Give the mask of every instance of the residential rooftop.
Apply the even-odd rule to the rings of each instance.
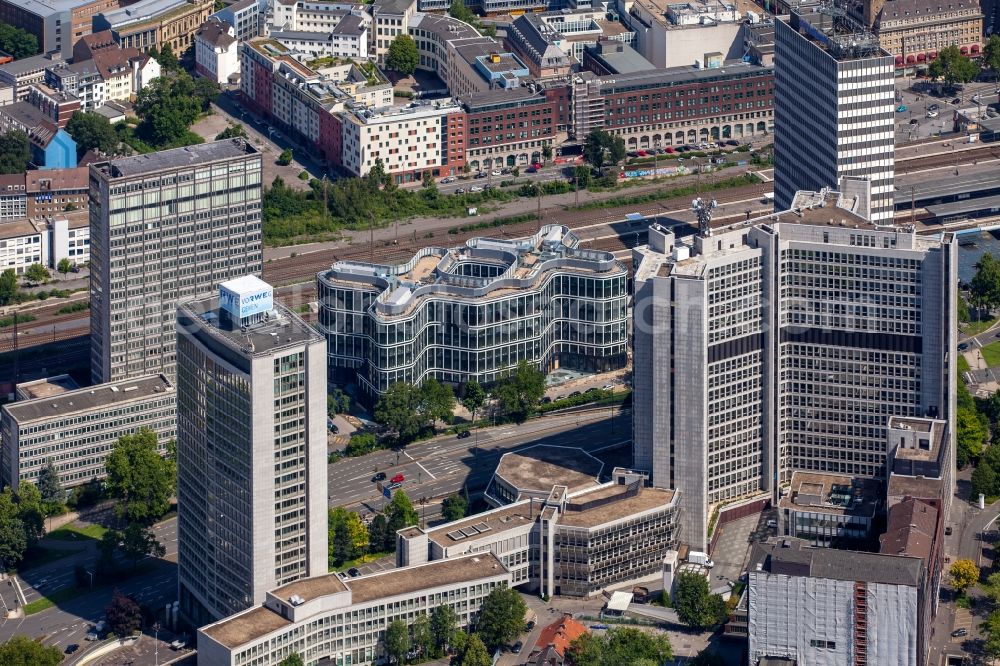
[[[928,502],[919,499],[909,498],[891,507],[888,513],[886,531],[880,538],[880,552],[884,554],[905,555],[922,558],[928,565],[932,556],[939,517],[939,510]]]
[[[96,170],[108,178],[118,178],[131,177],[147,174],[159,175],[164,171],[187,168],[240,157],[259,154],[249,141],[235,138],[121,158],[91,165],[91,169]]]
[[[54,417],[66,417],[72,414],[109,409],[120,404],[144,400],[173,392],[175,388],[164,375],[150,375],[143,377],[113,382],[36,398],[7,404],[3,408],[22,426],[40,420],[48,420]]]
[[[510,453],[506,453],[501,457],[494,474],[520,492],[531,491],[548,494],[554,486],[566,486],[568,492],[572,493],[598,484],[604,463],[580,448],[544,445],[538,445]]]
[[[800,539],[783,537],[755,543],[751,551],[748,570],[752,576],[756,572],[797,577],[810,577],[853,582],[860,581],[917,587],[921,581],[923,563],[920,558],[885,554],[812,547],[807,542]]]
[[[639,487],[636,493],[630,486],[611,484],[608,486],[571,496],[568,502],[566,511],[562,513],[558,521],[560,525],[593,529],[617,521],[626,520],[656,509],[666,509],[673,503],[674,491],[650,487]]]
[[[801,472],[796,471],[792,476],[789,495],[781,497],[779,504],[781,508],[797,511],[805,511],[837,515],[866,516],[873,517],[883,493],[881,482],[875,479],[861,478],[843,475]]]

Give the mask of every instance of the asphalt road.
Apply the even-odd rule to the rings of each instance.
[[[380,509],[384,500],[371,479],[376,472],[385,472],[388,479],[400,473],[406,476],[402,488],[415,504],[420,497],[433,498],[459,492],[465,485],[471,493],[484,489],[501,455],[535,443],[582,448],[590,452],[622,445],[631,440],[631,417],[629,412],[617,412],[613,434],[609,409],[577,415],[544,417],[519,425],[512,424],[484,430],[464,439],[449,435],[413,444],[401,451],[382,451],[359,458],[343,459],[330,466],[328,478],[330,505],[356,508],[362,503],[370,510]]]

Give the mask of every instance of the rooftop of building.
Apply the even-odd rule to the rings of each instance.
[[[203,633],[227,648],[234,649],[250,641],[291,625],[292,622],[266,607],[258,606],[200,629]]]
[[[948,431],[946,422],[939,419],[898,417],[894,416],[889,419],[888,428],[915,432],[917,436],[913,446],[904,447],[896,446],[894,457],[898,459],[921,461],[927,461],[938,460],[941,453],[947,446],[946,436]]]
[[[943,218],[958,215],[963,215],[984,210],[991,210],[1000,208],[1000,195],[993,195],[993,196],[969,199],[952,202],[926,206],[926,211],[931,214],[934,218]]]
[[[548,101],[543,91],[527,87],[518,87],[510,89],[495,89],[468,94],[460,97],[459,101],[469,113],[488,112],[498,109],[525,105],[532,103],[544,104]]]
[[[838,20],[830,13],[811,8],[792,9],[789,20],[785,25],[797,34],[817,47],[839,62],[863,59],[880,58],[890,58],[894,57],[879,46],[878,37],[846,15]]]
[[[561,514],[558,524],[573,527],[593,529],[606,524],[631,518],[655,509],[664,509],[670,506],[674,498],[674,491],[650,487],[642,487],[640,483],[630,485],[610,484],[604,487],[573,495],[567,503],[566,511]]]
[[[51,397],[44,397],[7,404],[3,408],[20,424],[25,424],[40,420],[47,420],[54,417],[63,417],[76,413],[106,409],[119,404],[144,400],[172,392],[174,387],[164,375],[150,375],[144,377],[107,383],[62,393]]]
[[[594,45],[585,45],[585,57],[593,58],[615,74],[625,74],[653,70],[657,68],[630,46],[617,40],[600,40]]]
[[[970,19],[975,17],[969,15],[970,10],[974,10],[977,14],[981,15],[981,6],[979,0],[888,0],[883,6],[878,18],[880,24],[889,21],[911,21],[916,18],[924,17],[937,20],[953,12],[961,12]]]
[[[477,54],[471,59],[479,63],[480,67],[493,74],[504,74],[526,70],[526,66],[520,60],[517,56],[512,53],[504,52],[490,52],[485,54]],[[466,55],[468,47],[460,47],[458,50],[461,55]],[[472,46],[477,51],[481,50]]]
[[[575,640],[588,632],[588,627],[576,620],[568,613],[559,619],[544,627],[535,644],[535,648],[540,649],[552,646],[559,655],[564,656],[570,644]]]
[[[883,494],[881,482],[875,479],[853,477],[844,475],[802,472],[793,472],[788,495],[783,496],[779,502],[780,508],[839,515],[873,517]]]
[[[604,463],[580,448],[544,445],[537,445],[502,455],[494,474],[521,492],[528,491],[547,493],[556,485],[566,486],[570,493],[598,484]]]
[[[29,129],[38,127],[44,124],[52,124],[50,118],[42,111],[27,101],[18,101],[11,104],[0,107],[0,113],[6,116],[17,123]]]
[[[664,27],[670,29],[687,29],[703,27],[714,25],[716,21],[709,21],[703,24],[698,20],[703,16],[711,18],[717,16],[738,15],[738,11],[733,4],[719,0],[709,0],[689,2],[677,2],[673,0],[638,0],[637,4]]]
[[[200,26],[195,35],[196,38],[201,40],[206,43],[221,49],[227,49],[239,40],[235,37],[233,26],[227,22],[217,18],[211,17]]]
[[[21,400],[31,400],[41,398],[49,398],[79,389],[79,386],[73,378],[65,373],[55,376],[17,384],[15,390]]]
[[[124,7],[100,13],[106,22],[114,29],[120,26],[124,27],[132,24],[144,22],[155,19],[161,19],[176,12],[190,10],[194,4],[199,4],[188,0],[140,0]]]
[[[430,118],[458,112],[462,109],[458,104],[449,98],[433,101],[425,100],[418,100],[402,106],[373,109],[351,106],[346,111],[348,116],[362,125],[371,125],[402,120]]]
[[[996,174],[989,170],[980,169],[963,172],[958,175],[950,174],[948,178],[941,178],[940,172],[930,172],[901,175],[895,182],[895,198],[898,203],[908,206],[912,200],[918,207],[944,197],[955,197],[1000,187]]]
[[[16,0],[15,4],[24,10],[36,15],[44,17],[56,14],[62,12],[68,12],[85,6],[96,0]]]
[[[340,261],[333,264],[330,270],[320,274],[320,278],[330,284],[343,284],[356,288],[363,287],[380,291],[374,312],[384,317],[406,314],[426,297],[478,300],[508,294],[537,285],[541,276],[556,268],[582,274],[592,273],[623,272],[624,268],[611,253],[577,248],[578,240],[567,227],[547,225],[532,237],[519,239],[472,238],[463,246],[450,249],[431,247],[422,249],[408,262],[396,265],[371,264],[366,262]],[[476,277],[460,274],[463,266],[470,263],[487,264],[499,271],[495,277]]]
[[[597,76],[589,72],[582,72],[574,76],[582,77],[587,76],[596,77],[600,84],[602,93],[609,94],[638,90],[643,88],[676,86],[704,82],[773,75],[773,67],[737,60],[725,61],[722,67],[714,68],[702,68],[686,66],[632,72],[614,75]]]
[[[243,326],[220,306],[220,297],[212,297],[189,301],[179,305],[178,325],[181,325],[181,312],[187,313],[201,321],[202,329],[234,351],[247,358],[268,354],[288,346],[320,342],[324,340],[317,331],[280,303],[273,303],[273,308],[267,313],[266,318],[255,323]]]
[[[149,174],[160,174],[165,171],[188,168],[241,157],[259,154],[249,141],[238,139],[228,139],[145,154],[119,158],[96,164],[90,167],[108,178],[126,178]]]
[[[530,525],[534,523],[543,505],[540,500],[534,499],[515,503],[507,506],[448,523],[426,531],[429,539],[444,548],[452,546],[466,540],[478,540],[483,535],[489,535],[518,526]],[[413,532],[408,532],[405,536],[413,536]]]
[[[269,592],[279,599],[286,600],[294,596],[301,598],[305,603],[317,598],[348,591],[339,573],[328,574],[301,579],[272,590]]]
[[[392,15],[402,14],[416,6],[416,0],[374,0],[373,7],[377,13],[384,14],[394,14]]]
[[[224,8],[231,11],[236,12],[253,7],[254,8],[260,8],[260,0],[238,0]]]
[[[936,499],[942,496],[943,483],[942,479],[919,476],[914,477],[891,473],[889,477],[887,495],[891,497],[913,497],[923,499]]]
[[[748,570],[752,576],[756,571],[795,577],[810,577],[853,582],[858,581],[915,587],[921,583],[923,563],[920,558],[877,553],[811,547],[805,540],[784,537],[753,543]]]
[[[43,71],[45,68],[64,61],[57,51],[56,53],[42,54],[19,59],[0,65],[0,70],[14,77],[18,77],[30,73]]]
[[[0,221],[0,239],[9,239],[32,235],[39,235],[41,231],[33,220],[25,218],[6,220]]]
[[[141,54],[135,47],[118,48],[104,48],[93,51],[92,59],[102,76],[105,80],[118,76],[131,75],[130,60]]]
[[[472,25],[446,15],[421,13],[417,13],[410,20],[409,29],[420,29],[438,35],[447,41],[454,41],[480,38],[491,39],[483,37]]]
[[[414,593],[420,590],[459,584],[489,577],[502,575],[508,571],[499,559],[491,552],[472,556],[443,559],[416,566],[390,570],[350,579],[345,582],[351,592],[352,604],[360,604]]]
[[[886,531],[880,538],[880,554],[917,556],[929,564],[934,548],[934,541],[937,529],[939,511],[936,507],[920,499],[909,498],[889,508]]]

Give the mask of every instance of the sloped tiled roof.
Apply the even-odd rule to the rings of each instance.
[[[565,615],[560,619],[545,627],[542,631],[536,643],[536,647],[540,649],[551,646],[562,656],[564,657],[570,644],[575,640],[588,632],[588,628],[568,615]]]

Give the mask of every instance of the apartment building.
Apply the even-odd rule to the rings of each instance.
[[[749,664],[770,663],[769,659],[792,660],[803,666],[834,664],[891,664],[903,666],[923,666],[927,660],[927,634],[924,630],[924,596],[928,594],[926,561],[920,557],[807,547],[802,541],[788,538],[753,544],[748,570],[749,620]]]
[[[154,47],[159,50],[169,45],[174,53],[178,55],[192,45],[195,32],[207,19],[213,8],[213,0],[139,0],[123,8],[104,11],[94,16],[93,27],[95,31],[110,30],[121,48],[133,47],[144,54]]]
[[[239,139],[214,142],[90,164],[91,316],[91,374],[94,384],[158,372],[174,378],[176,361],[175,309],[178,301],[212,294],[220,283],[233,277],[261,272],[261,156],[251,144]]]
[[[371,11],[374,21],[374,31],[372,41],[375,57],[382,61],[395,37],[402,34],[407,34],[410,21],[417,12],[417,0],[377,0],[371,4]]]
[[[859,26],[846,27],[826,13],[800,13],[792,11],[789,22],[776,21],[775,80],[775,123],[790,130],[776,133],[774,144],[775,176],[775,210],[788,210],[798,190],[818,190],[838,182],[841,177],[865,178],[871,189],[870,220],[890,224],[893,218],[895,118],[894,57],[880,46],[877,38]]]
[[[261,605],[198,630],[197,641],[199,658],[216,665],[242,666],[248,664],[276,666],[289,655],[298,653],[306,663],[383,664],[389,662],[384,642],[387,626],[398,619],[411,626],[418,617],[426,616],[441,605],[449,605],[458,617],[458,628],[473,627],[483,602],[492,590],[511,584],[510,572],[489,552],[346,579],[335,573],[312,577],[270,590]]]
[[[27,102],[39,110],[59,128],[65,128],[74,113],[81,110],[81,101],[73,94],[51,88],[42,83],[37,83],[30,87]]]
[[[105,460],[120,437],[137,433],[144,428],[152,430],[156,435],[160,452],[166,454],[166,445],[176,435],[174,386],[161,374],[66,391],[57,383],[43,381],[34,383],[26,397],[0,407],[0,480],[3,486],[16,489],[21,482],[36,483],[40,472],[51,461],[58,473],[61,486],[67,488],[105,477]],[[24,385],[18,385],[19,392],[26,390]]]
[[[23,101],[27,99],[32,85],[45,82],[46,78],[46,69],[63,61],[62,56],[58,53],[48,53],[41,55],[33,56],[16,60],[0,65],[0,84],[12,87],[14,91],[15,101]]]
[[[693,68],[689,66],[662,70],[649,70],[602,76],[586,71],[575,74],[572,79],[572,114],[571,135],[581,141],[592,129],[602,129],[623,138],[629,150],[634,150],[767,135],[774,130],[774,69],[739,61],[726,63],[720,68]]]
[[[72,63],[61,62],[46,68],[44,75],[46,84],[54,89],[66,92],[73,95],[80,100],[81,106],[84,111],[92,111],[104,104],[107,99],[105,81],[95,61],[91,59],[87,59]]]
[[[226,86],[233,75],[239,73],[240,67],[238,48],[238,40],[234,29],[231,24],[211,18],[200,27],[194,38],[196,70],[198,74],[215,82],[222,86]]]
[[[76,42],[91,33],[93,15],[121,7],[124,3],[119,0],[0,0],[0,21],[22,29],[37,38],[39,47],[43,53],[56,52],[65,57],[69,57]]]
[[[610,482],[571,493],[565,485],[554,485],[542,499],[530,497],[503,507],[429,529],[409,526],[397,533],[397,566],[410,566],[428,561],[443,561],[476,553],[492,553],[510,570],[511,585],[524,587],[546,595],[592,596],[611,586],[660,577],[664,555],[677,544],[678,495],[670,491],[642,486],[642,479],[621,479],[622,483]]]
[[[20,101],[0,107],[0,132],[20,131],[26,134],[29,144],[30,162],[36,169],[65,169],[75,167],[77,162],[76,143],[66,131],[60,128],[47,112],[27,101]]]
[[[471,381],[489,385],[523,360],[546,372],[563,366],[599,373],[626,365],[626,270],[610,253],[578,248],[578,239],[566,227],[547,225],[531,238],[512,240],[476,238],[455,249],[423,248],[407,263],[393,266],[341,260],[318,276],[319,323],[328,340],[330,381],[356,384],[373,400],[395,382],[405,381],[417,384],[430,377],[456,386]]]
[[[0,178],[0,220],[18,219],[27,217],[27,199],[25,189],[25,174],[2,174]]]
[[[257,38],[261,34],[263,26],[265,13],[268,3],[261,0],[240,0],[228,5],[211,15],[210,18],[227,23],[234,28],[235,36],[238,41],[247,41]],[[285,2],[275,3],[274,9],[275,13],[288,6]]]
[[[26,205],[24,217],[32,218],[65,216],[69,211],[86,209],[89,205],[88,186],[88,167],[74,167],[65,169],[30,170],[19,176],[23,181]]]
[[[885,478],[891,450],[886,431],[891,416],[954,419],[952,351],[956,343],[954,305],[949,286],[955,283],[956,246],[952,238],[917,237],[912,228],[876,226],[866,222],[866,184],[862,182],[851,192],[798,193],[791,210],[680,240],[669,230],[650,227],[650,246],[635,251],[636,295],[634,310],[634,465],[651,472],[654,485],[681,490],[684,503],[682,540],[703,551],[707,545],[707,519],[720,503],[787,485],[796,471]]]
[[[265,602],[268,590],[327,572],[327,464],[325,341],[291,311],[273,302],[273,289],[254,276],[246,276],[221,283],[218,296],[187,301],[177,306],[178,581],[181,613],[196,626],[215,621]]]

